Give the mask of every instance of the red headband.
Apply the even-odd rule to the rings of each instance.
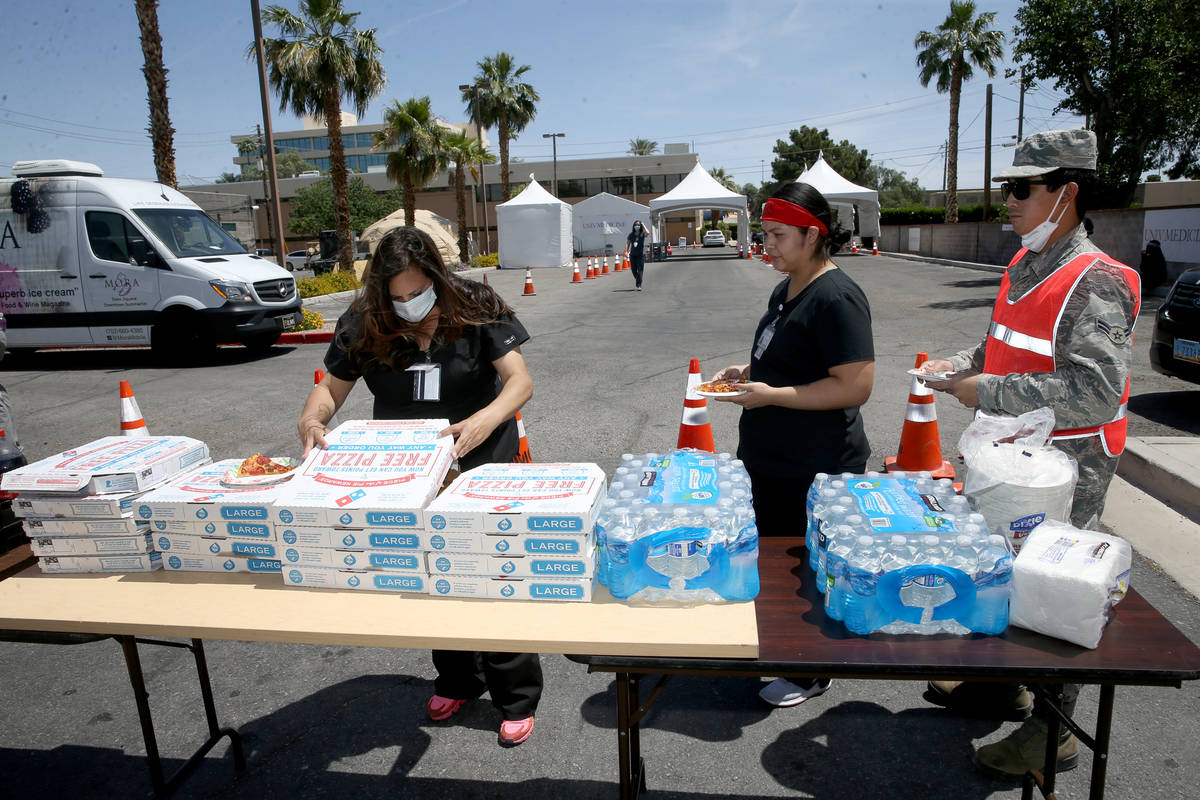
[[[761,216],[762,221],[776,221],[801,228],[816,227],[822,236],[828,236],[828,227],[808,210],[796,204],[777,198],[771,198],[766,201]]]

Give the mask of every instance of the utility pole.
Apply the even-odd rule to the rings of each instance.
[[[991,204],[990,193],[991,165],[992,130],[992,109],[993,87],[990,82],[986,87],[985,136],[984,174],[983,209],[983,222],[987,222],[990,217]]]
[[[251,0],[256,53],[259,73],[260,93],[263,114],[264,146],[269,177],[270,192],[266,200],[269,209],[268,214],[269,219],[273,216],[273,235],[280,266],[286,266],[286,246],[284,241],[281,210],[279,201],[274,152],[274,143],[271,122],[265,63],[264,49],[259,6],[259,0]]]
[[[1019,98],[1018,125],[1017,142],[1019,144],[1023,137],[1023,125],[1025,90],[1026,89],[1024,76],[1025,72],[1023,65],[1020,70],[1019,87]]]
[[[553,185],[553,197],[558,197],[557,165],[556,146],[557,138],[565,137],[565,133],[554,133],[542,134],[543,138],[550,138],[552,143]]]
[[[490,233],[488,226],[487,203],[487,187],[484,162],[480,161],[478,165],[479,171],[478,183],[483,216],[484,252],[491,252]],[[478,95],[480,87],[478,84],[465,84],[458,87],[461,92],[471,92],[472,98],[472,114],[476,129],[478,141],[482,149],[482,129],[479,114],[479,102]]]
[[[264,208],[267,219],[267,230],[273,233],[273,228],[270,199],[272,196],[268,190],[268,181],[267,170],[265,166],[264,155],[265,146],[261,126],[256,124],[256,139],[259,149],[258,167],[259,167],[262,180],[264,196]]]

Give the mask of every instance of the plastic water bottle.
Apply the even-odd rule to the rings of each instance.
[[[979,558],[979,571],[976,578],[977,596],[977,621],[973,628],[979,632],[996,635],[1003,632],[1008,627],[1012,571],[1012,557],[1005,536],[989,535],[983,546]]]
[[[704,552],[704,542],[690,539],[667,543],[661,552],[649,554],[647,564],[660,573],[674,579],[682,579],[677,591],[682,590],[682,581],[698,576],[708,570],[709,564]],[[675,507],[670,524],[673,529],[694,529],[699,527],[696,520],[686,507]]]
[[[807,521],[806,534],[806,544],[813,525],[814,509],[821,495],[821,491],[827,487],[830,479],[828,473],[817,473],[808,489],[806,497],[806,517]]]
[[[606,542],[607,532],[616,525],[615,511],[619,506],[619,502],[612,498],[606,498],[601,502],[595,525],[596,552],[595,559],[595,570],[597,579],[603,585],[608,585],[608,561],[606,551]]]
[[[817,567],[817,534],[821,520],[829,507],[833,504],[837,496],[837,492],[831,485],[818,491],[818,496],[814,499],[812,510],[808,513],[805,539],[810,568],[815,571]]]
[[[858,533],[851,524],[836,526],[829,539],[825,559],[826,571],[824,576],[826,583],[825,604],[828,615],[833,619],[842,620],[844,616],[847,568],[847,562],[854,549]]]
[[[879,615],[876,597],[876,586],[880,570],[880,555],[875,537],[863,534],[856,539],[855,546],[847,559],[846,567],[845,588],[842,594],[842,606],[843,622],[852,633],[869,634],[877,626],[875,621]]]
[[[826,510],[820,521],[816,535],[815,551],[810,556],[810,563],[815,560],[814,569],[816,587],[820,593],[824,593],[826,588],[826,573],[824,555],[828,542],[828,538],[832,530],[837,526],[843,524],[844,519],[849,515],[849,507],[836,503]]]

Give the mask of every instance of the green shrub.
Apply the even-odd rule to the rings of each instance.
[[[916,205],[902,207],[882,209],[880,221],[883,225],[943,224],[945,218],[945,207],[928,207]],[[958,216],[959,222],[978,222],[983,220],[983,208],[982,204],[960,206]],[[1007,207],[1002,203],[993,203],[991,207],[991,216],[989,221],[1008,221]]]
[[[471,260],[471,266],[478,268],[494,268],[499,266],[498,254],[492,253],[474,256]]]
[[[302,298],[306,298],[357,289],[361,285],[353,273],[345,271],[336,271],[309,278],[300,279],[297,283],[297,290]]]
[[[302,309],[303,318],[300,323],[286,329],[286,332],[292,332],[308,330],[316,330],[322,328],[324,324],[323,316],[318,312],[306,309]]]

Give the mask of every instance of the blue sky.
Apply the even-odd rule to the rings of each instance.
[[[560,131],[559,160],[622,154],[633,137],[692,144],[707,168],[723,167],[740,185],[770,174],[771,147],[792,128],[810,124],[868,150],[873,160],[916,177],[925,188],[942,188],[942,145],[948,125],[948,97],[918,84],[913,41],[920,30],[931,30],[945,18],[949,2],[731,2],[724,0],[586,3],[563,0],[392,0],[346,0],[346,8],[361,12],[357,26],[377,28],[389,81],[361,121],[375,124],[392,100],[429,94],[436,114],[450,121],[466,120],[457,86],[474,78],[477,60],[503,49],[531,68],[526,77],[541,95],[537,116],[512,147],[513,158],[550,160],[550,143],[540,134]],[[133,0],[13,3],[3,13],[7,47],[5,80],[0,85],[0,175],[20,159],[60,157],[94,162],[112,176],[153,178],[145,83]],[[243,56],[253,36],[249,0],[165,0],[159,8],[180,184],[203,183],[234,169],[231,135],[252,132],[261,119],[256,67]],[[982,186],[985,76],[977,75],[965,88],[960,113],[960,188]],[[1001,68],[993,82],[993,168],[1010,162],[1012,150],[999,145],[1017,132],[1017,87]],[[1025,132],[1082,125],[1077,117],[1050,114],[1060,96],[1050,86],[1026,95]],[[978,8],[997,12],[997,27],[1010,38],[1018,2],[981,2]],[[301,125],[271,97],[275,130],[297,130]]]

